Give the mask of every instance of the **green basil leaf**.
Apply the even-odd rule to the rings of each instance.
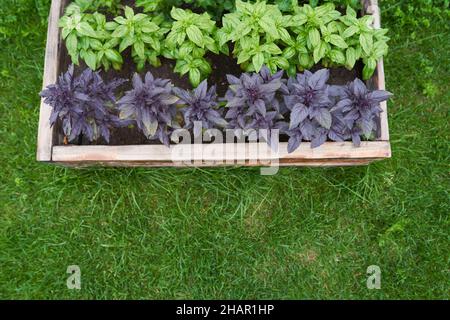
[[[103,59],[101,64],[102,64],[105,71],[108,71],[110,68],[111,64],[107,59]],[[114,68],[117,70],[120,70],[121,68],[119,67],[118,69]]]
[[[198,64],[198,68],[200,69],[201,73],[206,74],[210,74],[212,71],[211,66],[206,59],[198,59],[200,60]]]
[[[115,17],[114,20],[114,21],[118,23],[118,24],[125,25],[128,23],[127,19],[123,18],[125,17],[120,16],[119,17]]]
[[[111,36],[121,38],[128,34],[128,27],[124,25],[119,25],[114,31]]]
[[[273,59],[276,65],[280,68],[284,70],[286,70],[288,69],[290,65],[288,60],[286,58],[282,57],[276,57]]]
[[[309,40],[312,46],[312,47],[316,48],[320,43],[320,34],[318,30],[314,28],[315,29],[311,29],[308,33]]]
[[[182,9],[174,7],[173,7],[170,14],[173,19],[178,20],[182,20],[186,18],[187,18],[187,12],[186,12]]]
[[[351,6],[347,6],[346,13],[346,15],[356,18],[357,17],[357,13],[356,12]]]
[[[314,59],[314,63],[316,63],[316,64],[325,56],[326,52],[326,46],[324,42],[320,42],[318,46],[314,49],[313,55]]]
[[[228,45],[224,44],[224,45],[219,47],[219,51],[224,54],[228,56],[230,55],[228,54],[230,54]]]
[[[186,33],[189,39],[193,42],[200,47],[204,47],[203,35],[201,31],[197,26],[193,25],[191,25],[186,29]]]
[[[342,35],[344,38],[348,38],[352,36],[359,31],[359,28],[357,26],[353,26],[353,25],[351,26],[346,29],[345,30],[342,34]]]
[[[334,34],[333,34],[331,35],[330,36],[330,43],[331,43],[339,48],[344,49],[346,49],[348,46],[346,42],[345,42],[343,38],[338,35]]]
[[[104,44],[104,48],[112,48],[117,47],[120,43],[120,38],[111,38]]]
[[[306,53],[300,53],[299,56],[299,63],[302,68],[307,69],[313,66],[314,65],[314,61],[311,57],[310,54]]]
[[[102,26],[106,24],[106,17],[104,15],[97,12],[93,14],[94,19],[97,25],[98,26]]]
[[[255,70],[255,72],[259,72],[261,69],[264,63],[264,57],[263,53],[260,52],[253,56],[252,61],[253,66]]]
[[[246,51],[241,51],[238,56],[238,62],[237,62],[239,65],[247,61],[251,58],[250,54]]]
[[[62,31],[62,38],[65,39],[66,39],[69,34],[70,34],[72,30],[68,28],[63,28]]]
[[[372,69],[375,70],[377,63],[376,59],[372,58],[368,58],[367,60],[367,64],[368,68],[372,70]]]
[[[59,20],[58,25],[60,28],[67,28],[70,24],[71,19],[67,16],[64,16]]]
[[[297,66],[296,68],[295,64],[291,64],[287,70],[287,73],[289,77],[295,77],[297,73]]]
[[[295,49],[291,47],[287,47],[284,51],[282,55],[283,55],[284,58],[289,59],[290,59],[295,56],[296,52],[296,50]]]
[[[216,54],[219,54],[220,52],[219,48],[214,40],[212,41],[207,41],[205,45],[208,50]]]
[[[174,48],[177,46],[177,41],[178,35],[177,33],[172,31],[172,33],[171,31],[167,37],[166,36],[165,43],[166,47],[173,49]]]
[[[106,55],[107,59],[115,63],[121,64],[123,63],[123,59],[121,55],[115,50],[111,49],[107,49],[105,52],[105,57]]]
[[[142,41],[138,41],[134,43],[133,48],[135,52],[140,59],[145,59],[145,46],[143,42]]]
[[[342,16],[340,19],[344,24],[348,26],[353,26],[351,25],[357,26],[359,23],[358,19],[355,17],[350,16],[346,15],[348,16]]]
[[[177,44],[181,46],[185,40],[186,36],[186,33],[182,31],[181,31],[177,33]]]
[[[135,40],[133,37],[129,36],[128,36],[124,38],[123,38],[120,44],[119,48],[119,52],[123,52],[125,49],[134,44]]]
[[[259,20],[259,24],[267,34],[269,34],[272,38],[277,39],[280,37],[277,31],[275,23],[267,14],[266,16]]]
[[[278,55],[282,53],[282,51],[275,43],[271,43],[269,44],[263,45],[261,48],[262,51],[265,51],[271,54],[272,55]]]
[[[122,67],[122,66],[121,64],[113,63],[112,63],[113,68],[118,71],[120,71]],[[108,60],[105,61],[108,62]]]
[[[370,53],[373,47],[373,39],[371,34],[366,33],[362,33],[360,36],[359,40],[362,48],[364,52],[368,55],[370,55]]]
[[[97,51],[102,49],[103,47],[102,43],[100,43],[102,42],[96,39],[90,39],[89,42],[90,47],[95,50],[97,50]]]
[[[77,25],[76,29],[80,35],[85,36],[93,37],[93,38],[97,37],[97,34],[92,27],[86,22],[81,22]]]
[[[190,68],[189,64],[185,63],[183,63],[179,68],[178,72],[182,75],[183,75],[187,74],[190,70]]]
[[[288,31],[284,28],[280,28],[279,30],[278,28],[278,32],[280,36],[281,40],[287,44],[292,45],[294,44],[294,42],[291,37]]]
[[[355,49],[351,47],[349,47],[346,51],[346,66],[347,68],[352,69],[354,66],[358,57]]]
[[[196,87],[200,84],[201,78],[201,74],[199,70],[200,69],[194,68],[189,70],[189,77],[191,84],[195,87]]]
[[[88,67],[93,70],[96,70],[97,66],[96,61],[97,63],[97,57],[95,53],[89,50],[84,55],[84,59]]]
[[[219,31],[221,30],[219,30],[216,35],[220,46],[222,46],[228,42],[228,35],[226,33],[222,32]]]
[[[90,38],[88,37],[81,37],[80,39],[79,37],[78,48],[81,48],[85,50],[88,50],[90,46],[89,43]]]
[[[144,26],[141,28],[142,32],[147,33],[152,33],[158,30],[159,28],[155,23],[151,22],[146,22]]]
[[[374,45],[374,53],[377,58],[380,58],[386,54],[388,50],[388,47],[386,43],[382,41],[377,41]]]
[[[98,51],[96,55],[96,61],[99,66],[105,54],[105,51],[101,50],[102,51]]]
[[[161,62],[159,58],[155,55],[152,54],[147,56],[147,59],[151,65],[155,67],[159,67],[161,66]]]
[[[124,11],[125,13],[125,17],[128,19],[132,19],[134,17],[134,13],[133,9],[128,6],[126,6]]]
[[[149,42],[151,46],[156,52],[160,52],[161,48],[161,43],[157,40],[156,40],[152,37],[150,37],[149,40],[150,40]]]
[[[78,39],[75,32],[72,32],[67,38],[65,43],[68,51],[71,55],[75,53],[77,53],[78,47]]]
[[[305,13],[301,12],[300,12],[294,16],[292,20],[292,25],[295,27],[300,27],[304,25],[304,24],[308,22],[308,18]]]
[[[365,65],[363,69],[363,79],[365,80],[369,80],[372,76],[374,74],[375,68],[371,69],[368,65]]]
[[[206,54],[205,50],[199,47],[195,46],[193,47],[192,56],[194,58],[201,58]]]
[[[140,13],[136,14],[133,18],[133,21],[136,22],[143,22],[143,20],[148,18],[148,15]]]
[[[113,31],[114,30],[118,27],[118,24],[115,22],[113,21],[109,21],[111,22],[106,22],[105,25],[105,29],[109,31]]]
[[[345,65],[346,59],[346,57],[343,52],[339,50],[333,49],[330,53],[330,57],[332,61],[339,65]]]

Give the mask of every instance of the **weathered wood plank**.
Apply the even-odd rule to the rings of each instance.
[[[59,44],[60,40],[58,22],[60,17],[62,6],[61,0],[53,0],[51,6],[48,22],[47,42],[46,47],[43,82],[43,88],[56,82],[58,74],[59,60]],[[51,161],[52,153],[53,129],[50,125],[49,120],[51,113],[51,107],[44,103],[42,98],[41,102],[37,143],[37,161]]]
[[[374,18],[372,27],[376,29],[381,29],[381,16],[380,9],[378,4],[378,0],[363,0],[363,5],[364,9],[367,14],[372,14]],[[383,101],[380,105],[383,111],[380,117],[380,140],[389,141],[389,132],[387,103]],[[377,66],[376,73],[374,79],[376,83],[376,89],[381,90],[386,90],[385,82],[384,63],[382,58],[377,62]]]
[[[76,162],[93,161],[104,162],[111,161],[115,162],[120,161],[130,162],[135,161],[160,161],[164,162],[171,161],[214,161],[273,160],[279,159],[302,160],[351,159],[370,159],[389,158],[391,154],[389,142],[383,141],[362,142],[361,147],[354,147],[351,142],[328,142],[318,148],[312,149],[309,143],[304,143],[294,152],[290,154],[287,151],[287,143],[281,143],[278,154],[271,152],[269,147],[265,144],[225,144],[181,145],[168,147],[161,145],[106,146],[53,146],[53,161],[62,162]]]
[[[264,164],[228,164],[223,165],[213,164],[204,164],[204,163],[195,165],[179,164],[172,162],[113,162],[109,161],[107,162],[54,162],[54,164],[75,168],[83,168],[95,166],[102,167],[136,167],[143,168],[141,167],[155,168],[162,167],[183,168],[202,167],[200,168],[217,167],[264,167]],[[285,163],[280,163],[278,167],[328,167],[359,166],[368,165],[375,160],[358,160],[351,161],[343,160],[337,161],[326,161]]]

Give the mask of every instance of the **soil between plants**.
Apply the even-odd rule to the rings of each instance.
[[[224,96],[228,86],[226,75],[231,74],[238,77],[244,72],[240,67],[232,56],[220,55],[209,53],[206,58],[211,62],[212,68],[212,72],[208,79],[208,85],[217,85],[217,92],[219,97]],[[148,140],[136,127],[131,128],[128,127],[124,128],[112,128],[109,144],[102,138],[92,142],[82,137],[77,141],[70,142],[72,144],[89,145],[127,145],[160,144],[159,141]],[[170,79],[175,86],[185,89],[193,89],[187,76],[181,76],[173,71],[176,61],[161,58],[161,67],[154,67],[148,64],[139,74],[143,77],[149,70],[154,77]],[[111,69],[107,71],[102,70],[101,75],[105,81],[109,81],[113,79],[120,78],[131,80],[132,76],[137,72],[136,67],[131,56],[131,49],[127,49],[122,54],[124,59],[124,63],[120,71]],[[353,70],[349,70],[343,67],[335,68],[330,68],[330,73],[329,84],[342,85],[354,80],[362,77],[362,63],[358,62]],[[70,58],[63,42],[61,44],[60,69],[60,73],[66,72],[71,62]],[[57,145],[63,145],[63,132],[61,126],[57,124],[56,129],[59,134],[57,138],[54,142]],[[80,59],[80,65],[75,67],[75,74],[78,74],[87,67]],[[120,88],[123,93],[131,89],[131,81],[129,81]],[[309,70],[313,72],[323,68],[319,63]],[[288,140],[286,136],[282,135],[280,137],[281,142],[285,142]]]

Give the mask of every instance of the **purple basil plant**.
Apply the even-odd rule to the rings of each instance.
[[[110,139],[110,128],[125,125],[114,113],[114,105],[116,101],[114,91],[126,81],[121,79],[117,79],[108,83],[104,82],[98,72],[94,72],[89,69],[84,70],[78,77],[74,77],[74,67],[72,64],[66,73],[61,74],[56,84],[50,85],[39,94],[44,98],[44,102],[53,107],[49,123],[53,126],[59,118],[62,123],[63,132],[69,141],[73,141],[82,135],[90,141],[103,137],[107,143]]]
[[[184,119],[184,128],[193,130],[196,137],[201,134],[198,126],[194,126],[194,122],[200,122],[205,129],[224,127],[231,129],[254,130],[267,129],[266,141],[271,144],[271,130],[277,129],[289,136],[288,153],[295,151],[303,141],[311,141],[311,147],[316,148],[328,140],[335,141],[352,140],[355,146],[360,146],[362,136],[368,138],[376,131],[381,111],[380,103],[390,98],[393,94],[382,90],[370,91],[361,80],[357,79],[344,86],[328,86],[329,72],[326,68],[313,73],[308,71],[284,81],[282,71],[272,75],[267,67],[263,67],[260,73],[244,73],[238,78],[228,74],[229,89],[223,99],[218,99],[215,85],[209,88],[206,79],[193,91],[174,88],[170,80],[155,78],[149,71],[143,80],[138,74],[133,75],[132,89],[126,92],[120,100],[116,101],[115,91],[126,81],[118,79],[106,83],[98,73],[86,68],[78,77],[74,76],[74,65],[60,76],[57,83],[49,86],[40,93],[46,103],[52,107],[50,122],[52,126],[60,119],[65,136],[71,142],[82,135],[92,142],[102,136],[109,143],[111,128],[134,124],[139,128],[148,139],[156,139],[169,147],[171,133],[179,126],[176,120],[178,105]],[[224,118],[218,100],[226,102],[226,113]],[[289,123],[284,121],[284,116],[289,118]]]
[[[282,80],[282,71],[272,76],[266,66],[258,73],[243,73],[240,78],[231,75],[227,75],[229,87],[224,99],[226,103],[227,112],[224,118],[229,119],[229,129],[259,129],[258,123],[271,122],[276,120],[281,117],[281,113],[282,107],[279,100],[278,93],[286,89],[285,85]],[[272,113],[267,117],[267,112],[275,112],[276,116]]]
[[[179,104],[183,106],[181,110],[185,122],[184,129],[194,129],[194,136],[197,137],[201,134],[201,128],[198,126],[194,126],[194,122],[201,122],[202,128],[209,129],[217,127],[224,127],[228,124],[223,118],[221,114],[218,110],[218,99],[216,91],[216,86],[213,86],[208,89],[207,80],[204,80],[195,90],[191,91],[185,90],[178,88],[174,88],[173,91],[179,99]]]
[[[166,146],[170,146],[170,135],[174,129],[179,127],[175,120],[177,112],[176,104],[180,101],[176,96],[172,94],[172,85],[170,80],[156,78],[148,71],[144,80],[136,73],[133,78],[133,89],[126,92],[124,96],[117,102],[120,113],[120,118],[124,120],[132,120],[148,139],[153,140],[157,139]]]
[[[339,120],[343,123],[348,133],[348,138],[351,138],[355,146],[359,146],[361,142],[361,136],[369,137],[377,128],[377,118],[378,120],[382,111],[380,103],[389,99],[392,95],[391,93],[383,90],[378,90],[370,91],[361,80],[356,79],[352,82],[351,82],[345,86],[335,89],[335,95],[340,98],[333,109],[334,112],[340,114]]]
[[[286,131],[290,138],[288,144],[288,152],[293,152],[298,148],[302,140],[312,141],[312,147],[316,147],[324,143],[328,137],[328,132],[332,127],[333,116],[331,112],[332,103],[327,82],[329,78],[329,70],[322,69],[314,73],[306,71],[302,74],[298,74],[297,77],[289,79],[287,84],[288,92],[284,97],[284,101],[287,107],[290,111],[290,120],[289,127]]]
[[[382,111],[379,105],[381,101],[386,101],[391,95],[388,91],[370,91],[362,81],[357,79],[345,86],[328,86],[329,70],[323,69],[313,73],[306,71],[289,80],[287,85],[289,92],[284,98],[287,108],[291,110],[289,127],[285,132],[289,135],[288,152],[293,152],[298,148],[302,141],[311,141],[311,147],[316,148],[328,140],[337,141],[345,141],[351,139],[355,146],[360,146],[361,136],[369,137],[376,128],[376,121]]]

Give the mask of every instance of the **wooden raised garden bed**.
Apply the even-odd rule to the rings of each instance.
[[[121,144],[113,145],[64,145],[62,133],[56,128],[50,126],[49,119],[51,112],[51,107],[42,101],[40,108],[39,128],[37,146],[37,161],[78,167],[94,165],[113,166],[171,167],[178,166],[210,166],[237,165],[255,166],[266,165],[268,161],[273,160],[271,154],[264,158],[257,151],[262,145],[258,143],[242,143],[215,145],[223,151],[215,154],[207,153],[208,144],[178,146],[178,154],[187,154],[191,156],[181,156],[174,161],[171,148],[158,144],[126,145]],[[385,101],[380,105],[383,110],[378,128],[378,138],[374,141],[363,141],[360,147],[354,147],[352,142],[327,142],[318,148],[312,149],[309,142],[302,143],[300,147],[292,153],[287,153],[287,142],[280,142],[278,163],[282,166],[333,166],[364,165],[380,159],[391,158],[391,150],[389,140],[387,105]],[[58,26],[58,22],[63,13],[68,1],[64,0],[52,0],[51,9],[49,19],[43,83],[44,87],[50,84],[55,83],[59,74],[67,70],[68,60]],[[385,82],[383,61],[379,60],[377,66],[375,74],[367,83],[370,89],[385,90]],[[374,28],[380,28],[380,12],[377,0],[363,0],[363,9],[365,14],[372,14],[374,18]]]

